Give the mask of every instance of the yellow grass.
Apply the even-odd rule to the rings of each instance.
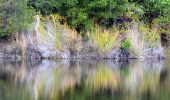
[[[22,58],[25,59],[26,57],[26,47],[27,49],[26,40],[25,38],[22,34],[21,41],[21,48]]]
[[[75,49],[80,49],[81,47],[81,38],[75,30],[71,29],[67,26],[67,24],[62,25],[59,21],[64,18],[62,18],[62,17],[56,14],[55,15],[51,15],[47,17],[40,17],[40,24],[39,22],[37,30],[38,36],[40,38],[38,38],[43,44],[53,47],[58,50],[62,50],[60,51],[67,49],[65,48],[73,47],[75,45],[78,47]]]
[[[96,26],[94,31],[90,33],[88,33],[90,44],[91,46],[100,49],[98,50],[102,52],[111,51],[112,49],[116,44],[117,43],[115,43],[118,36],[118,32],[114,30],[114,31],[110,29],[111,30],[105,30],[104,28],[104,31],[101,27],[97,26]]]
[[[130,39],[131,46],[130,47],[130,52],[135,55],[139,56],[143,54],[143,50],[149,48],[156,48],[160,47],[161,43],[160,45],[161,41],[160,43],[160,37],[158,33],[159,33],[157,29],[158,28],[152,28],[150,29],[146,24],[134,22],[130,24],[128,28],[127,34],[127,38]]]

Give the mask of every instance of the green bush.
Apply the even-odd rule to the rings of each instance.
[[[78,32],[83,33],[84,33],[92,29],[92,27],[96,24],[98,24],[105,27],[110,26],[112,25],[115,19],[120,17],[125,11],[126,13],[126,7],[127,0],[50,0],[46,1],[42,0],[29,0],[29,5],[35,8],[36,10],[37,11],[44,15],[48,15],[51,13],[57,13],[60,15],[65,17],[68,25],[70,25],[70,27],[75,28]]]
[[[128,39],[124,40],[121,42],[121,48],[125,49],[129,49],[131,45],[130,40]]]
[[[152,24],[152,21],[156,19],[161,19],[159,20],[160,22],[158,23],[168,23],[170,18],[169,19],[170,13],[170,1],[168,0],[50,0],[46,1],[42,0],[29,0],[29,6],[35,7],[36,11],[41,12],[42,15],[48,15],[52,13],[57,13],[60,15],[65,17],[67,23],[70,27],[74,28],[80,33],[81,33],[83,37],[84,35],[87,31],[92,30],[96,23],[97,24],[106,28],[110,27],[115,24],[124,22],[132,20],[138,20],[143,21],[148,24]]]
[[[22,30],[26,28],[32,21],[34,13],[34,10],[30,7],[27,6],[27,0],[0,0],[0,38],[5,37],[11,35],[11,33],[14,33]]]

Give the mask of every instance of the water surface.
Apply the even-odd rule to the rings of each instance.
[[[159,61],[157,60],[146,60],[142,61],[138,60],[126,60],[122,61],[110,60],[61,60],[53,61],[48,60],[38,61],[39,60],[14,61],[3,59],[0,62],[0,99],[5,100],[170,100],[170,70],[168,61],[164,60]]]

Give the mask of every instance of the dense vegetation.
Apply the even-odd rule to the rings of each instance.
[[[4,37],[8,36],[12,33],[20,31],[26,28],[31,23],[33,15],[34,15],[34,11],[31,7],[27,6],[27,0],[0,0],[0,37]]]
[[[50,0],[46,1],[42,0],[33,1],[35,0],[30,0],[29,4],[42,14],[47,15],[51,13],[57,13],[65,17],[67,22],[70,26],[75,28],[79,31],[84,31],[88,30],[96,24],[98,24],[105,27],[110,27],[114,24],[129,21],[135,20],[139,20],[143,21],[147,23],[152,23],[152,21],[162,19],[160,20],[165,22],[163,23],[169,22],[169,14],[170,8],[169,4],[170,4],[168,0],[117,0]]]
[[[105,28],[109,28],[113,26],[114,25],[124,25],[125,22],[138,21],[143,22],[147,24],[151,27],[153,26],[151,25],[159,25],[160,28],[161,26],[161,30],[166,31],[170,18],[170,0],[1,0],[0,3],[0,36],[2,37],[18,31],[23,29],[30,23],[33,18],[35,11],[39,14],[46,16],[57,13],[65,18],[61,20],[62,23],[65,22],[72,28],[76,29],[79,33],[82,33],[82,35],[85,35],[87,31],[91,30],[96,26],[94,25],[98,25]]]

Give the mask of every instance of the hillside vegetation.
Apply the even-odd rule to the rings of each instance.
[[[102,53],[110,51],[114,48],[119,48],[127,50],[136,55],[142,55],[144,48],[157,48],[168,47],[169,42],[170,22],[170,0],[0,0],[0,39],[6,39],[17,34],[22,33],[31,34],[30,29],[33,25],[33,22],[35,22],[37,17],[35,16],[40,16],[40,25],[36,26],[35,24],[35,28],[38,27],[38,34],[41,33],[41,37],[43,36],[44,38],[42,43],[48,43],[48,45],[52,44],[54,48],[57,48],[57,50],[61,51],[64,49],[66,44],[70,50],[74,51],[75,47],[79,47],[78,52],[89,51],[93,51]],[[79,41],[79,46],[75,46]],[[67,38],[70,36],[75,38]],[[80,37],[77,41],[76,37]]]

